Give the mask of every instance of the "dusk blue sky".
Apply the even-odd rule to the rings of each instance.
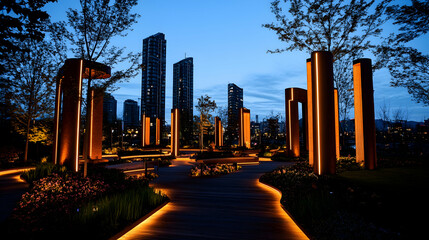
[[[284,43],[279,40],[274,32],[260,26],[275,20],[270,8],[271,0],[145,0],[132,10],[142,15],[126,38],[117,38],[111,43],[120,46],[126,46],[129,51],[138,52],[142,50],[142,39],[159,32],[165,33],[167,42],[166,109],[166,121],[170,122],[170,110],[172,106],[172,80],[173,64],[181,60],[186,56],[194,58],[194,106],[199,96],[206,94],[216,101],[218,106],[227,106],[227,83],[234,83],[244,89],[244,106],[251,110],[252,120],[258,113],[260,121],[272,112],[284,114],[284,88],[297,87],[306,88],[306,60],[311,55],[306,52],[286,52],[279,54],[270,54],[266,51],[284,47]],[[429,108],[413,101],[405,88],[394,88],[389,86],[390,77],[385,69],[374,72],[374,90],[376,119],[381,105],[385,104],[390,107],[391,112],[401,109],[406,115],[407,120],[422,121],[429,118]],[[141,73],[127,83],[118,84],[119,90],[112,93],[118,102],[118,117],[122,118],[123,102],[127,99],[133,99],[140,103],[141,85]],[[54,21],[65,20],[67,8],[79,8],[79,0],[59,0],[60,2],[48,4],[46,8]],[[427,34],[409,44],[425,53],[429,54],[429,38]],[[353,109],[350,113],[350,119],[354,116]],[[386,32],[391,31],[390,27],[386,26]]]

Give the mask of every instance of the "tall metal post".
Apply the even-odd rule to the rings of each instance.
[[[319,175],[328,174],[335,174],[336,167],[335,138],[335,119],[334,96],[333,69],[333,57],[331,52],[325,51],[317,51],[311,53],[311,65],[312,87],[313,123],[313,146],[314,172]]]
[[[356,150],[356,161],[363,161],[366,169],[375,169],[377,165],[376,146],[375,124],[374,107],[373,84],[371,59],[364,58],[362,59],[358,59],[353,62],[354,95],[355,113],[355,128]]]

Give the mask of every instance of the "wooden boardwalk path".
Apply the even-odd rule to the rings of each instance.
[[[124,235],[119,239],[268,239],[308,239],[305,235],[282,209],[279,202],[280,194],[258,182],[260,175],[286,163],[270,162],[262,162],[258,165],[252,166],[244,166],[239,172],[218,177],[192,178],[188,176],[191,166],[188,161],[174,161],[174,165],[167,168],[160,168],[159,173],[160,177],[152,184],[155,188],[160,189],[170,197],[171,202],[159,211]]]

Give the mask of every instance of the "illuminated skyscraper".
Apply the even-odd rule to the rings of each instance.
[[[239,109],[244,107],[243,106],[243,89],[239,87],[233,83],[229,83],[231,84],[228,84],[228,137],[228,141],[230,144],[238,140],[238,131]]]
[[[178,62],[173,65],[173,108],[178,108],[181,112],[181,123],[182,137],[186,140],[192,140],[193,118],[193,58],[189,57]]]
[[[166,44],[165,35],[162,33],[157,33],[143,40],[142,63],[142,78],[141,101],[141,110],[146,116],[151,118],[151,121],[156,121],[153,119],[158,118],[164,123],[165,117],[165,95],[166,73]]]

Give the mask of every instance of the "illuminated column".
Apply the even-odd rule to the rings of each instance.
[[[142,127],[141,132],[142,130],[141,141],[142,147],[144,147],[150,145],[150,117],[146,117],[144,113],[143,112],[141,120],[142,124]]]
[[[356,160],[360,162],[363,161],[366,169],[375,169],[377,165],[376,148],[375,122],[374,111],[373,83],[371,59],[367,59],[358,59],[353,62],[354,95],[355,113],[355,130],[356,152]]]
[[[285,90],[286,102],[285,101],[286,111],[286,146],[292,157],[299,157],[300,153],[299,140],[299,125],[298,106],[298,102],[294,100],[293,96],[294,92],[292,87]]]
[[[223,130],[221,120],[219,117],[215,117],[215,145],[219,147],[222,147],[223,145]]]
[[[78,171],[79,159],[79,143],[82,93],[82,83],[83,78],[102,79],[111,77],[110,67],[100,63],[92,62],[81,59],[67,59],[64,65],[58,73],[55,107],[54,126],[54,140],[53,159],[56,164],[65,165],[74,171]],[[101,158],[102,124],[102,99],[97,98],[97,94],[93,95],[90,100],[88,112],[89,116],[88,125],[89,130],[87,134],[88,138],[84,147],[86,152],[92,151],[95,153],[87,154],[86,156]],[[95,90],[96,93],[101,90]]]
[[[179,132],[180,126],[180,120],[179,122],[180,117],[180,113],[179,109],[172,109],[171,112],[171,155],[175,157],[179,155],[180,153],[180,147],[179,138],[180,130]]]
[[[299,131],[299,120],[298,103],[301,102],[302,104],[303,111],[306,111],[307,93],[306,89],[296,88],[289,88],[285,89],[286,109],[286,145],[289,151],[291,156],[296,157],[300,156]],[[307,129],[303,130],[308,133],[307,124],[307,118],[305,113],[303,117],[304,122],[303,127]]]
[[[146,146],[150,145],[150,126],[151,128],[150,123],[151,125],[150,121],[150,117],[145,117],[145,137],[144,139],[145,143],[145,147]]]
[[[59,133],[60,122],[61,104],[62,88],[63,74],[58,74],[62,76],[57,76],[56,89],[55,103],[54,122],[54,129],[53,150],[53,156],[52,154],[54,164],[59,164],[58,159],[59,141],[59,137],[60,131]]]
[[[102,144],[103,130],[102,132],[103,124],[102,126],[103,120],[103,105],[104,89],[98,88],[92,91],[92,104],[91,108],[92,112],[91,123],[91,134],[89,135],[91,139],[90,142],[90,150],[89,155],[91,160],[102,159]]]
[[[307,131],[307,137],[308,147],[309,155],[308,153],[309,160],[309,164],[313,166],[314,158],[314,152],[313,147],[314,149],[313,134],[313,113],[312,88],[311,67],[311,59],[307,59],[306,65],[307,67],[307,122],[308,120],[307,125],[308,126]]]
[[[336,158],[339,159],[340,157],[340,131],[339,112],[339,108],[338,95],[338,91],[335,87],[334,92],[334,98],[335,116],[335,134],[336,152]]]
[[[315,51],[311,55],[312,96],[313,120],[313,160],[314,172],[319,175],[326,174],[335,174],[336,156],[335,150],[336,146],[335,139],[335,118],[334,95],[333,72],[333,57],[331,52],[323,51]]]
[[[159,118],[156,118],[156,134],[155,145],[160,145],[161,137],[161,122]]]
[[[100,159],[102,158],[102,136],[103,108],[103,99],[104,93],[103,89],[98,88],[96,89],[91,89],[89,105],[87,110],[89,115],[88,122],[88,133],[85,133],[85,138],[83,152],[83,157],[89,157],[88,161],[89,160]]]
[[[239,123],[240,127],[239,136],[239,146],[250,148],[250,110],[245,108],[240,108],[239,117]]]
[[[63,93],[62,116],[60,126],[59,144],[57,146],[58,158],[57,162],[61,165],[66,165],[70,170],[78,171],[79,157],[79,141],[80,119],[81,109],[82,87],[84,60],[78,59],[67,59],[63,68],[64,77],[61,83],[61,89]]]

